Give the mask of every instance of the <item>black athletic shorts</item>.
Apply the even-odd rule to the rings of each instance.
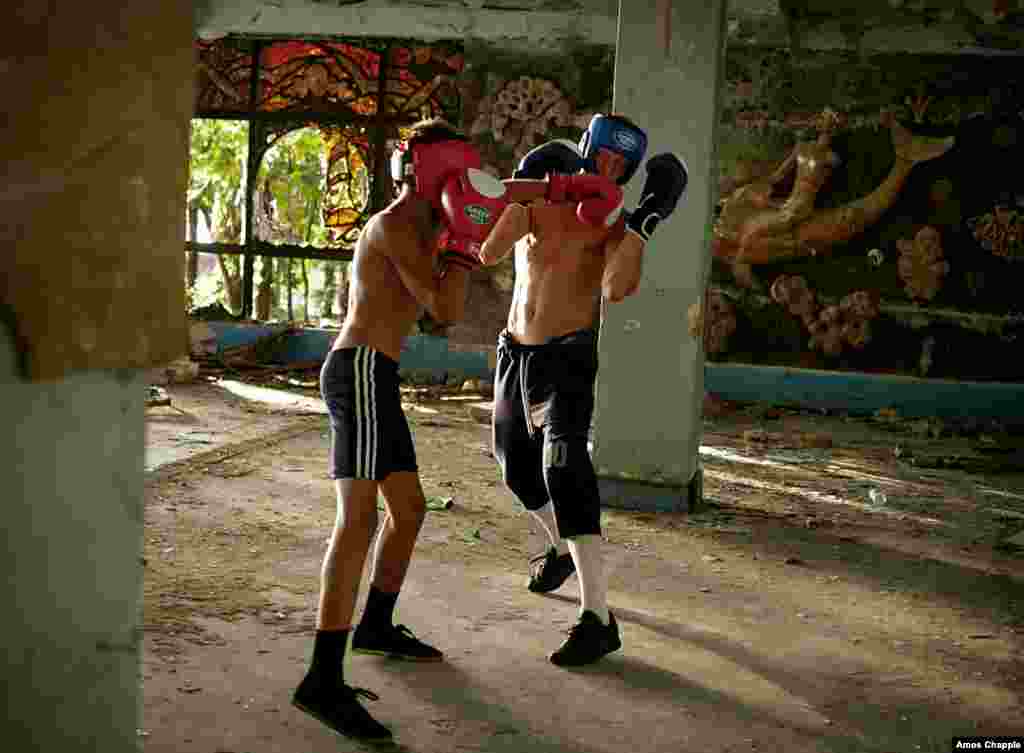
[[[366,346],[331,350],[321,369],[320,381],[321,393],[330,415],[331,443],[329,474],[334,480],[343,478],[382,480],[394,471],[417,471],[416,457],[410,430],[401,406],[399,386],[398,363],[382,353]]]

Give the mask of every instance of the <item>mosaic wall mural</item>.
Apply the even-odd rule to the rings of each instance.
[[[1024,186],[1018,165],[1024,155],[1024,67],[1016,59],[960,57],[805,55],[797,61],[783,51],[730,50],[727,60],[727,82],[720,128],[719,203],[713,219],[711,292],[728,300],[706,306],[705,347],[711,359],[953,378],[1023,380],[1024,370],[1014,358],[1024,333],[1022,221]],[[729,323],[729,338],[709,337],[718,316]]]

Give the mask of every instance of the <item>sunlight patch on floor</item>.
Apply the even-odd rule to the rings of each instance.
[[[283,408],[297,408],[302,410],[326,414],[326,406],[321,398],[298,395],[293,392],[277,389],[261,387],[237,381],[221,379],[214,384],[219,387],[236,396],[251,401]]]
[[[402,408],[405,410],[409,410],[420,413],[431,414],[438,414],[439,410],[416,404],[412,403],[402,403]]]
[[[761,491],[787,496],[802,497],[813,502],[851,507],[866,511],[894,516],[928,525],[949,527],[947,523],[936,519],[916,515],[897,509],[888,509],[884,506],[867,503],[825,492],[821,492],[743,476],[705,467],[703,471],[705,477],[725,483],[743,486]]]
[[[703,457],[707,457],[722,460],[727,462],[731,462],[755,465],[766,467],[781,468],[785,468],[785,464],[772,460],[751,457],[728,449],[701,445],[699,448],[699,454]]]

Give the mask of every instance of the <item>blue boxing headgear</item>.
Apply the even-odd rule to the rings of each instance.
[[[626,168],[624,174],[617,182],[621,185],[627,184],[642,162],[647,148],[647,136],[643,130],[627,123],[619,117],[599,114],[594,116],[579,143],[579,149],[584,159],[587,172],[596,173],[595,157],[599,149],[606,148],[623,156],[626,160]]]

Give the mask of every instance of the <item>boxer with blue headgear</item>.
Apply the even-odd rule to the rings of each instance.
[[[550,140],[524,154],[509,184],[544,179],[549,187],[543,199],[525,206],[512,201],[481,248],[481,260],[492,265],[514,250],[514,288],[506,329],[499,335],[495,366],[492,444],[505,484],[544,532],[549,546],[530,560],[527,590],[536,593],[554,592],[575,572],[579,585],[580,614],[567,639],[548,658],[558,666],[587,665],[622,647],[616,619],[608,607],[601,538],[601,495],[588,447],[597,373],[597,324],[601,298],[613,305],[636,292],[640,282],[644,250],[655,226],[673,213],[686,187],[686,168],[676,156],[665,152],[644,162],[648,139],[641,129],[622,116],[596,115],[579,144],[561,139]],[[623,187],[643,163],[646,175],[636,210],[623,213]]]
[[[601,149],[607,149],[620,155],[626,160],[625,172],[618,180],[619,185],[624,185],[629,181],[643,161],[647,147],[647,136],[643,130],[622,116],[597,114],[592,119],[587,129],[583,134],[579,143],[579,149],[584,162],[584,169],[592,173],[597,173],[596,156]]]

